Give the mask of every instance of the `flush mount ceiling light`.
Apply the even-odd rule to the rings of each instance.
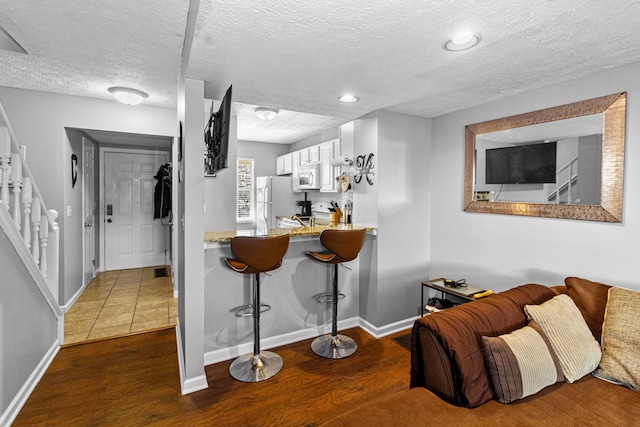
[[[339,101],[345,103],[353,103],[358,101],[360,99],[359,98],[353,95],[349,94],[345,94],[338,98]]]
[[[148,97],[148,94],[142,91],[130,88],[122,87],[111,87],[107,90],[115,96],[117,100],[127,105],[136,105],[142,102],[146,98]]]
[[[277,109],[270,108],[264,107],[257,107],[253,109],[253,111],[259,118],[265,121],[270,121],[274,119],[280,111]]]
[[[465,32],[457,35],[446,41],[443,45],[443,49],[450,51],[460,51],[469,49],[474,47],[478,45],[482,38],[480,34],[475,33],[471,33]]]

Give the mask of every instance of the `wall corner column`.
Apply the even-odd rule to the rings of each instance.
[[[179,173],[181,177],[178,187],[178,214],[174,225],[178,238],[178,288],[179,300],[178,346],[180,365],[182,394],[194,392],[208,387],[204,367],[204,194],[203,137],[202,130],[204,126],[204,81],[185,79],[184,87],[178,86],[178,118],[182,125],[182,162],[178,162]]]

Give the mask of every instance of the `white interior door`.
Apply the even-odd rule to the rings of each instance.
[[[166,230],[159,218],[154,221],[154,192],[156,181],[154,177],[160,166],[167,161],[168,153],[118,152],[106,151],[104,155],[105,270],[113,270],[160,265],[165,263]]]
[[[95,221],[96,206],[95,193],[95,147],[93,143],[85,138],[83,138],[83,157],[82,164],[83,178],[82,182],[83,188],[83,222],[84,226],[83,249],[83,285],[86,286],[95,276],[95,270],[96,266],[95,257],[95,236],[96,232]]]

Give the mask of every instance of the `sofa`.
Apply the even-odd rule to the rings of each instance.
[[[614,327],[612,316],[617,310],[606,310],[611,286],[573,277],[565,279],[565,286],[548,287],[535,284],[524,285],[478,300],[422,317],[416,320],[411,333],[411,355],[410,388],[354,409],[323,424],[327,426],[440,425],[523,425],[568,425],[619,426],[640,425],[640,393],[632,389],[640,374],[635,363],[631,369],[632,384],[627,387],[597,378],[590,371],[606,375],[601,366],[605,359],[602,341],[608,336],[602,333],[606,313],[608,330]],[[494,356],[503,353],[493,351],[496,343],[502,344],[523,331],[527,331],[526,340],[515,339],[525,346],[521,358],[544,359],[544,363],[518,360],[522,387],[505,386],[505,373],[514,374],[506,365],[495,367]],[[525,379],[529,363],[543,365],[546,382],[533,388],[530,383],[538,380]],[[572,319],[547,321],[548,307],[563,315],[567,313],[577,316]],[[585,342],[575,343],[565,337],[566,333],[573,334],[574,324],[582,335],[575,333]],[[626,305],[629,299],[640,301],[640,292],[635,291],[632,299],[625,294],[615,298]],[[632,347],[633,363],[640,357],[639,347]],[[543,347],[527,351],[529,343],[534,341]],[[637,313],[638,305],[621,309]],[[635,333],[639,330],[637,321],[632,321]],[[555,323],[558,331],[549,330]],[[611,348],[613,342],[607,341],[607,348]],[[558,335],[563,341],[558,344]]]

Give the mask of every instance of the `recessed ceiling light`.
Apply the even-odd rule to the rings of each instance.
[[[482,38],[480,34],[476,33],[470,33],[466,32],[464,33],[460,33],[448,40],[443,44],[443,49],[450,51],[460,51],[469,49],[474,47],[479,44]]]
[[[353,103],[358,101],[360,99],[359,98],[353,95],[349,94],[346,94],[338,98],[340,102],[347,103]]]
[[[136,105],[140,103],[149,96],[148,94],[142,91],[135,89],[123,87],[111,87],[107,90],[115,96],[117,100],[127,105]]]
[[[270,108],[264,107],[257,107],[253,109],[253,111],[259,118],[265,121],[269,121],[274,119],[280,111],[277,109]]]

